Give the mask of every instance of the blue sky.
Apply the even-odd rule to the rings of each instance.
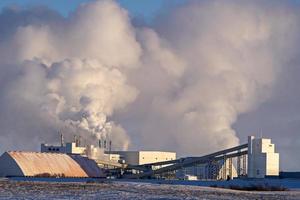
[[[117,0],[122,6],[128,10],[132,16],[144,16],[146,20],[151,20],[162,7],[166,6],[171,3],[176,4],[184,2],[186,0],[171,0],[173,1],[167,0]],[[0,9],[7,6],[14,5],[18,5],[24,7],[29,7],[37,5],[45,5],[49,7],[58,11],[65,16],[67,16],[69,12],[75,9],[79,4],[90,1],[92,0],[0,0]]]

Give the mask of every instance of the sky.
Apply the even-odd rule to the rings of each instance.
[[[114,139],[114,148],[177,151],[179,156],[204,154],[246,142],[248,134],[271,138],[281,155],[281,167],[286,170],[299,170],[300,161],[293,159],[300,154],[300,75],[300,23],[300,8],[298,0],[281,1],[277,0],[264,1],[208,0],[195,1],[181,0],[121,0],[115,1],[64,0],[0,0],[0,8],[10,7],[0,13],[0,128],[0,152],[8,150],[37,150],[41,142],[53,143],[58,140],[57,131],[66,132],[66,139],[73,138],[74,131],[90,142],[109,137]],[[35,8],[42,4],[44,9]],[[140,20],[147,23],[135,23]],[[15,10],[14,6],[22,7]],[[78,8],[81,3],[86,4]]]
[[[181,4],[186,0],[174,0],[170,1],[166,0],[147,0],[143,1],[139,0],[117,0],[121,5],[129,11],[132,16],[143,16],[147,21],[151,21],[162,7],[172,4],[172,5]],[[44,1],[38,0],[0,0],[0,9],[9,6],[14,5],[18,5],[24,7],[28,7],[40,5],[44,5],[55,10],[59,11],[62,15],[67,16],[71,12],[75,10],[80,4],[91,1],[89,0],[42,0]]]

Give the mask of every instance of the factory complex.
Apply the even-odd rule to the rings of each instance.
[[[8,151],[3,154],[0,158],[0,177],[54,177],[59,178],[63,177],[98,178],[105,178],[112,177],[117,178],[138,179],[153,178],[195,180],[226,180],[236,178],[256,178],[279,177],[279,153],[275,153],[275,145],[271,143],[271,139],[262,138],[248,137],[248,143],[220,151],[210,154],[197,157],[189,157],[177,158],[175,152],[153,151],[117,151],[111,150],[111,141],[99,141],[99,145],[81,145],[78,139],[68,143],[65,143],[62,135],[60,145],[55,145],[41,144],[41,152]]]

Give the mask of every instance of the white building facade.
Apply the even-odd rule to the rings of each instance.
[[[154,151],[113,151],[110,153],[120,155],[120,159],[125,161],[126,164],[133,165],[141,165],[146,164],[159,162],[166,161],[175,160],[176,158],[176,153],[174,152]]]
[[[267,176],[279,176],[279,153],[275,153],[275,145],[271,143],[271,139],[260,138],[256,138],[253,136],[249,136],[248,139],[248,178],[264,178]]]

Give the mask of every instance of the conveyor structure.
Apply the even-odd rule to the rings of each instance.
[[[131,178],[135,179],[138,178],[142,178],[153,177],[153,176],[162,174],[175,171],[186,167],[194,166],[194,165],[207,163],[224,159],[229,159],[237,157],[239,161],[240,158],[248,153],[248,144],[244,144],[238,146],[227,149],[210,154],[204,156],[198,157],[186,157],[168,161],[152,163],[148,164],[133,166],[128,166],[123,170],[128,170],[132,169],[137,170],[137,173],[129,174],[124,174],[123,177],[126,178]],[[241,168],[241,166],[237,167]],[[242,170],[245,171],[245,169]]]

